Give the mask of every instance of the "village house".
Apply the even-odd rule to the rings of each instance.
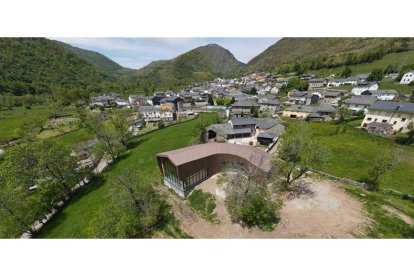
[[[405,73],[401,79],[400,82],[400,84],[411,84],[409,83],[414,82],[414,71],[410,71],[410,72]]]
[[[260,112],[266,111],[267,110],[272,112],[272,114],[276,113],[280,108],[280,104],[278,99],[274,96],[265,96],[267,97],[262,97],[258,99],[259,111]]]
[[[286,85],[288,84],[288,80],[286,79],[278,79],[277,81],[276,79],[275,86],[275,87],[279,89],[283,87],[282,86]]]
[[[398,92],[395,90],[367,90],[361,93],[362,96],[373,96],[377,98],[378,100],[391,101],[395,99],[398,95]]]
[[[147,103],[147,98],[145,96],[141,95],[129,95],[128,100],[131,105],[146,105]]]
[[[328,83],[326,79],[322,79],[318,78],[320,79],[311,79],[308,81],[309,85],[309,88],[313,89],[314,88],[320,88],[328,85],[326,84]]]
[[[369,106],[370,106],[377,101],[377,98],[372,96],[354,96],[352,97],[344,100],[343,102],[343,106],[344,106],[352,112],[350,113],[357,113],[363,111],[365,115],[366,114]]]
[[[134,135],[140,130],[145,127],[145,125],[146,123],[144,118],[140,118],[142,119],[137,119],[130,122],[129,126],[128,131],[133,133]]]
[[[174,119],[174,115],[175,115],[174,111],[168,110],[164,110],[159,106],[139,106],[138,110],[142,115],[146,122],[157,122],[161,120],[164,121],[173,121]]]
[[[362,128],[374,127],[369,123],[376,122],[383,123],[391,126],[394,132],[408,132],[408,126],[410,123],[414,123],[414,103],[403,102],[385,101],[377,101],[370,106],[366,115],[361,125]]]
[[[245,114],[250,114],[253,107],[259,107],[258,103],[256,101],[252,100],[243,100],[239,101],[239,100],[232,104],[232,112],[233,110],[233,109]]]
[[[317,103],[319,100],[319,96],[315,94],[309,93],[311,92],[297,91],[292,91],[294,92],[290,92],[288,96],[289,103],[294,104],[303,104],[308,105]]]
[[[315,118],[315,120],[327,120],[332,119],[330,118],[334,116],[336,110],[335,108],[329,105],[313,106],[297,105],[294,105],[287,107],[283,112],[282,116],[288,118],[295,118],[305,120],[310,118],[311,117]]]
[[[341,99],[342,95],[343,97],[343,92],[341,91],[326,91],[321,92],[321,97],[320,102],[324,104],[326,104],[337,105]]]
[[[152,105],[150,106],[155,106],[160,105],[160,101],[164,98],[158,95],[155,95],[150,97],[147,100],[147,104]]]
[[[366,83],[359,83],[354,87],[352,88],[351,92],[352,94],[357,96],[361,95],[361,93],[367,90],[378,90],[379,86],[380,85],[376,82],[370,82]]]

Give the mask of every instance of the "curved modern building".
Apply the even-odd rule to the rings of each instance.
[[[206,179],[217,173],[221,172],[228,164],[235,164],[250,169],[258,169],[264,172],[269,172],[271,165],[272,155],[261,150],[251,146],[222,143],[207,143],[156,154],[157,162],[163,176],[165,185],[171,188],[182,197],[186,197],[191,190],[197,185]]]

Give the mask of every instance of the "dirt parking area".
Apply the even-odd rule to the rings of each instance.
[[[256,228],[252,229],[243,228],[238,224],[232,223],[224,202],[224,195],[216,183],[218,174],[209,179],[200,184],[197,188],[215,195],[217,204],[215,212],[220,223],[214,224],[205,220],[196,214],[188,204],[188,202],[177,197],[169,196],[175,214],[183,231],[195,238],[353,238],[364,234],[365,225],[369,222],[362,209],[362,203],[346,193],[343,186],[339,183],[329,180],[310,177],[300,180],[298,194],[287,194],[284,199],[284,205],[280,212],[281,220],[272,232],[264,232]]]

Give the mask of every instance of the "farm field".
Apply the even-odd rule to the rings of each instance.
[[[377,157],[382,153],[387,153],[400,152],[400,161],[394,169],[385,175],[381,180],[380,187],[382,188],[393,189],[405,193],[414,194],[414,147],[399,145],[392,140],[379,137],[370,134],[362,130],[354,128],[354,122],[350,122],[350,124],[346,125],[336,134],[338,125],[333,123],[309,123],[309,128],[312,134],[323,144],[330,150],[331,154],[329,161],[324,166],[317,169],[339,177],[349,178],[358,181],[363,178]],[[297,124],[297,121],[289,121],[289,124]]]
[[[55,218],[45,227],[40,237],[45,238],[88,238],[87,228],[89,223],[96,213],[105,203],[108,199],[107,194],[113,180],[120,172],[129,168],[133,168],[141,173],[143,178],[150,178],[157,186],[161,181],[161,176],[157,167],[155,157],[157,153],[183,147],[189,144],[194,134],[199,132],[200,122],[211,124],[215,118],[214,114],[200,114],[200,117],[194,120],[166,128],[135,139],[130,142],[131,149],[111,166],[100,178],[91,183],[83,193],[77,197]]]

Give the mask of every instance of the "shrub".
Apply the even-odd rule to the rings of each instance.
[[[191,207],[195,210],[203,217],[208,220],[213,221],[215,217],[214,210],[216,206],[215,199],[213,195],[209,193],[201,191],[202,190],[195,190],[189,195],[188,199]]]

